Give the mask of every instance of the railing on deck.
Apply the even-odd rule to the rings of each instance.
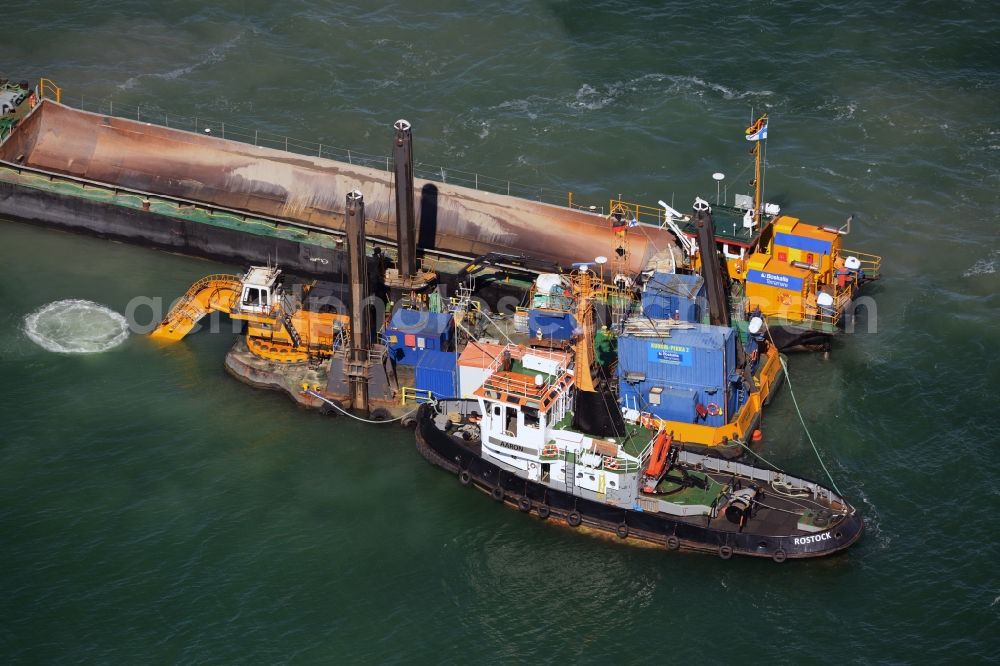
[[[613,211],[627,211],[631,218],[641,223],[663,228],[667,226],[667,222],[665,210],[661,207],[654,207],[623,201],[619,199],[613,199],[609,201],[609,209]]]
[[[299,139],[239,124],[202,117],[171,113],[157,106],[138,104],[127,104],[107,98],[97,99],[63,96],[61,90],[48,79],[43,79],[39,87],[49,98],[84,111],[130,119],[294,153],[345,162],[356,165],[392,172],[392,159],[390,155],[368,153],[327,143]],[[481,191],[518,197],[594,213],[603,214],[603,206],[578,205],[572,202],[572,194],[560,189],[537,186],[469,171],[415,161],[413,168],[414,177],[467,187]]]
[[[405,405],[409,403],[413,403],[422,404],[433,400],[434,396],[433,391],[426,389],[422,389],[411,387],[401,387],[400,391],[401,397],[401,404]]]
[[[45,98],[54,99],[57,103],[61,103],[62,95],[61,97],[62,91],[60,87],[54,84],[54,82],[47,78],[40,78],[38,90],[40,98]]]
[[[841,256],[855,256],[860,262],[860,267],[865,276],[863,281],[880,279],[882,257],[869,253],[854,251],[855,250],[841,249]]]

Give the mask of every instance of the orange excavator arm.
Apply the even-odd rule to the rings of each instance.
[[[211,275],[196,282],[170,311],[159,325],[150,335],[154,338],[167,341],[178,341],[190,332],[201,318],[213,311],[231,313],[240,296],[241,286],[240,277],[233,275]]]

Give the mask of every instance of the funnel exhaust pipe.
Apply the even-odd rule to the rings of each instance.
[[[368,391],[367,370],[370,342],[369,322],[365,308],[368,296],[364,199],[361,191],[355,190],[346,195],[345,223],[347,239],[348,265],[351,295],[351,348],[348,367],[348,374],[352,405],[354,409],[364,412],[368,412]]]
[[[395,134],[393,148],[394,173],[395,181],[396,225],[398,249],[398,266],[399,276],[404,279],[412,277],[416,274],[416,242],[412,153],[412,136],[410,123],[403,118],[394,123]]]

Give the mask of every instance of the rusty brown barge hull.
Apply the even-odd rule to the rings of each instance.
[[[365,194],[370,239],[393,246],[396,240],[394,191],[391,172],[296,154],[80,110],[45,99],[15,129],[0,148],[0,216],[149,244],[191,254],[250,263],[274,257],[290,268],[314,272],[341,272],[343,259],[333,238],[343,235],[345,195],[355,189]],[[617,242],[604,215],[415,178],[415,208],[418,251],[470,258],[493,252],[525,255],[566,266],[613,252]],[[640,271],[653,254],[675,243],[670,231],[644,226],[630,235],[627,270]],[[133,206],[86,195],[96,189],[113,191],[115,197],[134,197]],[[240,218],[272,225],[276,234],[240,224]],[[81,191],[50,186],[63,180]],[[209,223],[190,212],[201,211],[209,216]]]

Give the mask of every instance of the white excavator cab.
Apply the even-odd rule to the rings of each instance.
[[[265,314],[270,312],[277,299],[278,286],[277,282],[281,272],[279,269],[267,267],[252,267],[244,276],[242,280],[242,288],[238,308],[240,312]]]

